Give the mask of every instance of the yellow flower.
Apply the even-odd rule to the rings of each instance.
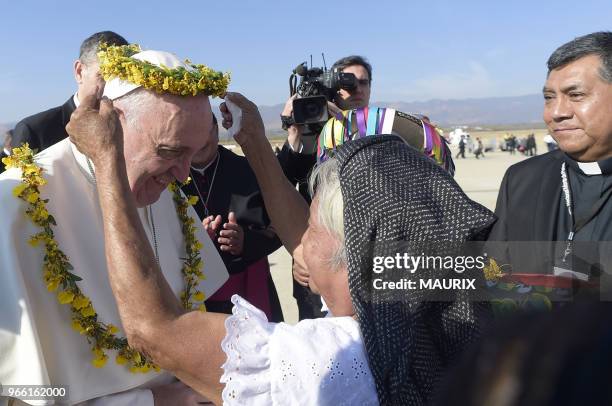
[[[41,169],[34,164],[27,164],[23,167],[22,171],[23,175],[28,176],[35,174],[40,174],[41,170]]]
[[[72,302],[72,307],[76,310],[80,310],[89,305],[90,303],[89,299],[86,297],[82,295],[77,295]]]
[[[34,192],[29,193],[26,198],[27,202],[32,204],[36,202],[39,198],[40,197],[39,193],[38,193],[34,191]]]
[[[86,331],[85,330],[78,319],[73,319],[71,325],[73,329],[81,334],[82,334]]]
[[[7,156],[9,157],[2,158],[2,163],[5,165],[6,169],[13,168],[17,166],[17,162],[11,157],[13,156]]]
[[[137,364],[141,363],[142,359],[140,353],[136,351],[132,357],[133,362],[136,364]]]
[[[203,292],[197,291],[193,297],[194,299],[195,300],[200,302],[204,300],[205,298],[205,296]]]
[[[96,313],[91,304],[86,307],[80,310],[81,314],[85,317],[91,317],[95,315]]]
[[[30,180],[30,184],[34,186],[41,186],[46,184],[48,182],[43,177],[37,174],[32,176]]]
[[[47,220],[49,216],[49,214],[44,205],[36,205],[36,206],[32,211],[30,216],[33,221],[36,222]]]
[[[127,363],[128,361],[129,360],[120,354],[118,354],[115,359],[116,363],[119,365],[123,365]]]
[[[66,304],[70,303],[74,300],[75,296],[73,292],[67,291],[63,291],[58,294],[58,299],[61,305],[62,304]]]
[[[196,241],[194,244],[194,249],[197,251],[201,250],[203,246],[201,242],[200,241]]]
[[[199,199],[198,196],[189,196],[188,199],[188,203],[191,207],[192,206],[196,205]]]
[[[26,183],[21,183],[15,187],[12,192],[13,194],[13,196],[18,197],[23,193],[23,191],[29,187]]]
[[[120,330],[117,327],[111,324],[109,324],[108,327],[108,332],[111,334],[115,334]]]
[[[59,280],[55,279],[54,279],[47,282],[47,287],[48,291],[52,292],[58,289],[59,285]]]
[[[96,368],[103,368],[105,365],[107,361],[108,357],[106,355],[102,355],[104,356],[94,358],[92,361],[93,366]]]
[[[34,234],[28,241],[28,244],[34,247],[37,247],[39,244],[40,240],[40,236],[38,234]]]

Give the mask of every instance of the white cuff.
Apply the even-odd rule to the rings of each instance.
[[[226,362],[222,365],[223,373],[220,382],[225,384],[222,394],[223,405],[272,405],[271,390],[269,348],[268,349],[269,339],[273,327],[268,321],[265,314],[238,295],[233,295],[231,300],[234,305],[231,316],[225,320],[226,335],[221,346],[227,357]]]

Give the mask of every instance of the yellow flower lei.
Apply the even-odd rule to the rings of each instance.
[[[194,96],[201,92],[211,96],[220,96],[226,92],[230,79],[229,73],[221,73],[201,64],[192,64],[188,59],[184,62],[193,69],[189,70],[181,66],[173,69],[158,66],[148,62],[132,58],[134,54],[141,52],[141,48],[136,44],[117,46],[102,44],[98,53],[100,65],[100,71],[106,81],[116,77],[129,82],[160,93],[170,93],[183,96],[188,95]]]
[[[31,236],[28,242],[32,247],[44,243],[45,253],[42,269],[44,282],[50,292],[58,291],[57,298],[60,304],[69,305],[72,313],[72,328],[86,337],[91,346],[94,357],[91,363],[98,368],[104,367],[108,358],[106,351],[117,350],[115,361],[119,365],[127,364],[131,372],[148,372],[152,370],[159,371],[158,367],[145,355],[135,350],[129,346],[126,338],[117,336],[118,328],[112,324],[99,321],[98,316],[90,299],[82,293],[77,283],[83,279],[70,272],[73,268],[68,259],[55,240],[52,226],[56,225],[55,218],[47,211],[46,204],[49,199],[41,199],[39,188],[48,183],[42,176],[43,170],[34,161],[33,152],[26,143],[22,147],[13,149],[11,156],[1,159],[7,168],[18,168],[22,171],[21,182],[13,190],[13,195],[25,201],[28,205],[26,214],[36,226],[41,227],[41,231]],[[185,240],[187,257],[183,259],[182,272],[186,288],[180,294],[182,306],[186,309],[192,310],[196,307],[202,311],[206,311],[204,303],[205,294],[197,290],[198,281],[205,279],[202,269],[203,264],[200,255],[201,244],[197,239],[193,219],[187,213],[188,206],[197,203],[197,197],[191,195],[187,200],[180,192],[180,187],[172,183],[169,188],[172,193]]]

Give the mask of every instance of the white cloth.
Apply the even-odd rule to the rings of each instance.
[[[226,321],[226,335],[221,346],[227,357],[221,382],[225,384],[222,396],[225,405],[377,405],[378,401],[374,381],[371,375],[358,323],[350,317],[334,317],[304,320],[293,326],[283,323],[269,323],[264,313],[239,296],[235,295],[231,298],[234,304],[233,313]]]
[[[232,126],[227,130],[229,138],[233,138],[236,134],[240,132],[241,128],[242,111],[239,107],[229,100],[225,100],[225,103],[228,110],[232,117]]]
[[[167,373],[131,374],[125,366],[115,364],[115,352],[108,352],[109,358],[105,368],[97,369],[91,364],[92,353],[86,338],[72,329],[69,306],[58,304],[55,293],[48,292],[42,278],[43,246],[33,247],[28,244],[29,237],[39,231],[25,215],[25,203],[12,195],[12,190],[20,181],[20,171],[11,169],[0,175],[0,204],[3,220],[0,236],[0,382],[4,385],[68,385],[71,404],[140,387],[161,376],[167,382],[173,378]],[[121,335],[123,330],[109,283],[104,248],[103,224],[96,189],[88,170],[85,156],[79,153],[69,140],[65,139],[37,155],[36,160],[43,169],[48,183],[41,188],[41,198],[50,200],[46,205],[58,224],[53,230],[60,248],[65,252],[74,268],[73,273],[83,278],[79,285],[81,289],[92,301],[101,321],[119,326]],[[160,266],[174,293],[183,289],[183,280],[180,272],[185,251],[183,235],[170,192],[164,191],[158,201],[151,206],[158,245]],[[200,288],[209,298],[228,278],[227,270],[203,227],[197,227],[197,238],[204,244],[201,252],[206,280],[200,283]],[[145,209],[139,209],[140,217],[148,237],[152,241],[152,222]],[[198,216],[191,207],[188,214],[199,224]]]

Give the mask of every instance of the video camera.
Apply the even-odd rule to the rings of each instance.
[[[342,72],[337,69],[329,70],[325,68],[308,68],[307,63],[303,62],[294,69],[289,81],[290,83],[290,92],[291,96],[297,93],[298,97],[293,102],[293,119],[296,124],[306,124],[312,133],[319,133],[323,125],[329,118],[327,107],[327,101],[331,101],[336,93],[340,89],[351,90],[356,88],[357,82],[355,75],[351,73],[346,73]],[[297,76],[301,78],[299,84],[297,84]]]

